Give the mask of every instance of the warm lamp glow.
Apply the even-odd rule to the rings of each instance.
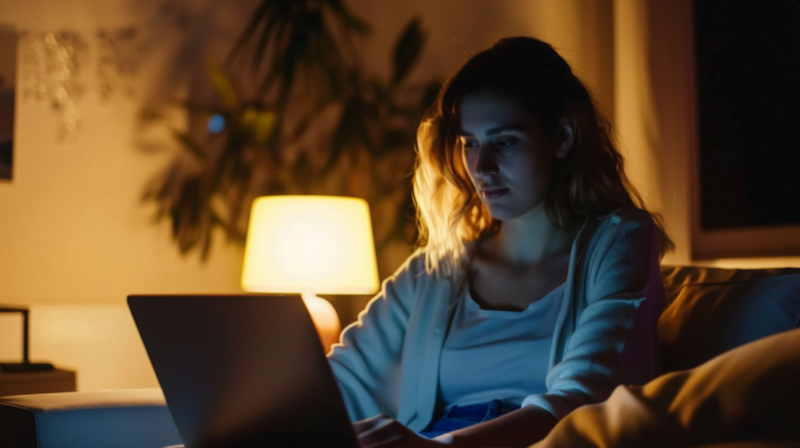
[[[371,294],[378,290],[378,277],[368,205],[362,199],[327,196],[266,196],[255,199],[252,207],[241,286],[248,291],[285,293],[310,292],[328,294]]]
[[[357,198],[326,196],[266,196],[255,199],[252,207],[241,284],[247,292],[302,293],[326,348],[338,338],[339,326],[338,317],[329,303],[314,294],[372,294],[378,290],[379,284],[369,210],[366,201]]]

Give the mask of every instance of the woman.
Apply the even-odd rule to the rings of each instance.
[[[624,174],[622,158],[611,142],[607,124],[598,113],[587,90],[551,46],[533,38],[518,37],[501,40],[491,48],[472,57],[444,86],[419,128],[414,188],[422,246],[383,286],[356,323],[348,327],[328,357],[348,409],[363,446],[527,446],[541,439],[566,414],[580,405],[605,400],[617,384],[642,384],[657,374],[656,322],[665,302],[659,271],[659,255],[672,244],[661,227],[648,213]]]

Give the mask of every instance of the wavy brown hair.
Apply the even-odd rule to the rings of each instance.
[[[469,178],[461,158],[459,103],[464,96],[484,89],[511,95],[538,118],[543,131],[556,138],[563,120],[570,119],[574,125],[574,142],[564,159],[556,159],[553,179],[545,197],[545,208],[549,218],[557,228],[568,229],[583,222],[587,217],[605,215],[619,208],[635,208],[646,210],[643,200],[625,175],[624,160],[611,137],[613,133],[610,123],[599,113],[594,101],[584,85],[573,73],[569,65],[549,44],[530,37],[503,38],[490,48],[473,56],[442,87],[434,104],[429,108],[418,129],[417,158],[413,183],[419,233],[418,246],[426,248],[426,270],[452,276],[460,275],[468,258],[470,244],[499,230],[501,223],[492,219]],[[665,231],[661,215],[651,213],[660,233],[661,255],[675,247]]]

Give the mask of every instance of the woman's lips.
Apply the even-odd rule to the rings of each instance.
[[[487,190],[483,190],[483,194],[486,199],[495,199],[500,197],[506,194],[509,190],[508,188],[498,188],[500,189]]]

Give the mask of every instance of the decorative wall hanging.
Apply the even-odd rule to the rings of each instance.
[[[96,51],[96,59],[95,64],[97,81],[97,90],[102,100],[108,100],[117,95],[132,97],[134,93],[133,81],[138,70],[142,56],[139,34],[135,27],[107,30],[103,29],[95,32]]]
[[[37,33],[29,32],[24,34],[22,42],[23,52],[23,66],[24,98],[49,102],[59,121],[57,135],[58,141],[70,143],[76,141],[78,130],[78,113],[76,103],[83,92],[83,84],[80,77],[82,63],[86,56],[87,44],[77,32]]]
[[[23,96],[28,100],[48,102],[58,120],[57,141],[64,143],[73,143],[77,140],[80,125],[78,103],[87,90],[86,70],[94,67],[96,78],[92,87],[104,102],[118,94],[126,96],[133,96],[132,80],[138,68],[140,58],[136,29],[132,27],[110,30],[102,29],[87,33],[75,31],[45,32],[29,31],[22,34],[21,45],[22,56]]]

